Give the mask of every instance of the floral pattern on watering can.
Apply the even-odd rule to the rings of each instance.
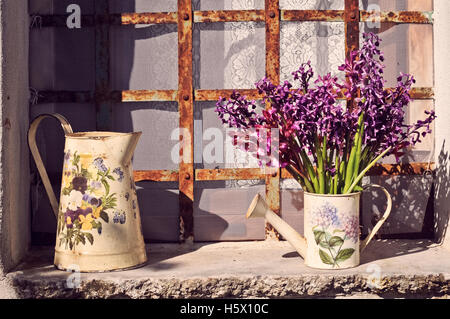
[[[306,265],[314,268],[325,269],[344,269],[358,266],[360,261],[360,255],[361,249],[360,244],[359,207],[361,192],[341,195],[327,195],[315,194],[304,192],[304,215],[305,219],[304,230],[305,236],[307,243],[307,249],[305,261]]]
[[[353,246],[359,242],[359,221],[357,217],[338,210],[338,208],[326,201],[323,205],[318,207],[311,212],[310,220],[310,224],[318,250],[318,254],[322,263],[333,267],[340,268],[340,263],[345,262],[355,253],[356,249],[352,247],[344,248],[349,244]]]
[[[59,245],[64,245],[66,249],[72,249],[79,244],[86,245],[87,243],[94,244],[94,237],[92,231],[96,231],[101,236],[103,228],[103,223],[110,223],[110,214],[113,214],[113,222],[123,224],[126,222],[126,213],[117,209],[117,200],[118,194],[111,192],[111,183],[122,183],[124,176],[123,170],[119,167],[112,169],[106,166],[104,158],[100,157],[94,157],[92,154],[86,153],[79,154],[75,151],[67,150],[64,155],[64,163],[59,221],[57,232],[60,240]],[[129,196],[128,191],[125,196]],[[136,209],[135,204],[132,209]],[[136,219],[136,214],[134,211],[134,216]]]
[[[56,236],[54,266],[64,270],[71,269],[75,264],[81,272],[99,272],[132,268],[143,264],[147,261],[145,245],[143,237],[136,188],[133,177],[132,157],[142,132],[127,133],[109,132],[85,132],[73,133],[71,126],[65,118],[58,114],[44,114],[39,116],[31,123],[28,135],[29,146],[49,199],[53,211],[58,221]],[[59,120],[65,133],[65,147],[62,182],[59,203],[54,193],[36,143],[36,132],[40,122],[47,118],[55,118]]]

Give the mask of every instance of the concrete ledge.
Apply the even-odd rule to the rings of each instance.
[[[52,266],[53,248],[34,248],[28,259],[6,277],[12,282],[18,296],[25,298],[278,298],[298,298],[333,297],[357,295],[373,297],[400,297],[413,298],[444,297],[450,293],[450,251],[425,240],[390,240],[372,242],[362,256],[362,264],[356,268],[344,270],[318,270],[305,267],[303,261],[287,242],[254,242],[195,244],[191,246],[174,244],[157,244],[148,246],[149,263],[140,269],[119,272],[74,274],[57,270]],[[74,280],[79,279],[80,287],[71,289],[66,286]]]

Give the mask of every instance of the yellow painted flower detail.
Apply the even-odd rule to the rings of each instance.
[[[87,168],[88,174],[93,178],[98,175],[97,174],[98,170],[94,165],[90,164]]]
[[[93,212],[92,214],[95,219],[99,218],[103,207],[101,206],[100,206],[96,208],[93,208]]]
[[[94,220],[91,213],[85,216],[80,214],[79,219],[81,223],[82,224],[81,229],[87,231],[92,229],[92,224],[90,223]]]
[[[62,180],[63,188],[69,188],[71,184],[72,180],[72,176],[70,172],[71,171],[64,171]]]
[[[72,223],[71,217],[68,216],[66,220],[66,224],[69,225],[73,224]]]
[[[81,167],[84,169],[88,169],[93,160],[93,158],[92,154],[87,153],[84,153],[80,154],[80,159]]]

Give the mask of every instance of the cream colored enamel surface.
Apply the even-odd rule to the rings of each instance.
[[[70,269],[85,272],[108,271],[135,267],[146,262],[147,260],[142,232],[139,208],[131,163],[131,159],[141,133],[88,132],[84,133],[72,133],[70,126],[64,118],[58,115],[45,115],[36,119],[30,127],[29,138],[30,147],[38,167],[49,197],[54,202],[56,198],[53,193],[41,161],[34,140],[37,126],[44,117],[54,117],[61,121],[66,137],[62,184],[59,204],[56,212],[58,223],[54,264],[61,269]]]
[[[246,218],[265,218],[297,251],[304,259],[307,266],[320,269],[342,269],[356,267],[360,262],[360,254],[364,249],[388,217],[391,211],[392,203],[390,195],[383,187],[371,184],[363,188],[373,187],[382,189],[387,198],[387,208],[383,216],[365,240],[360,245],[359,206],[361,193],[355,193],[343,195],[325,195],[304,193],[304,238],[300,235],[289,225],[271,210],[259,194],[255,196],[247,212]]]

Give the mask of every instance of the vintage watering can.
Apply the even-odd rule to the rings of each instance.
[[[371,232],[361,244],[359,238],[360,233],[359,220],[359,206],[361,192],[341,195],[328,195],[304,193],[304,238],[300,235],[288,224],[272,211],[268,207],[266,203],[259,194],[255,196],[248,210],[246,217],[250,218],[263,217],[292,245],[303,258],[308,267],[323,269],[344,269],[358,266],[360,262],[360,255],[388,217],[392,207],[392,200],[386,189],[378,185],[370,184],[362,188],[374,187],[382,189],[387,197],[387,208],[381,219],[377,223]]]
[[[32,122],[28,134],[29,146],[41,177],[57,220],[57,233],[54,263],[60,269],[67,269],[85,272],[99,272],[131,268],[144,264],[147,260],[141,225],[139,209],[131,162],[135,148],[142,133],[87,132],[73,133],[71,126],[65,118],[58,114],[46,114],[38,117]],[[45,169],[35,141],[36,131],[41,121],[48,117],[60,120],[65,136],[65,142],[63,172],[59,205]]]

